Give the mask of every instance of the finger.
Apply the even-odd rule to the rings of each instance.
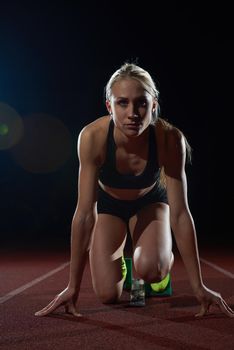
[[[204,305],[201,305],[201,308],[199,313],[195,314],[195,317],[200,317],[204,316],[206,312],[206,307],[205,309]]]
[[[71,314],[77,317],[81,317],[82,315],[78,312],[74,306],[75,305],[66,305],[65,308],[65,312],[69,314]]]
[[[57,299],[56,297],[55,299],[54,299],[47,305],[42,309],[37,312],[38,313],[44,312],[46,310],[52,305],[54,304]]]
[[[195,313],[195,317],[202,317],[209,312],[210,307],[210,303],[205,303],[207,304],[202,304],[201,307],[200,312],[196,314]]]
[[[46,315],[50,313],[56,309],[64,303],[58,298],[56,298],[44,308],[41,310],[35,313],[35,316],[42,316]]]
[[[38,316],[42,314],[48,310],[55,302],[55,300],[54,300],[47,305],[47,306],[40,310],[35,313],[36,316]]]
[[[218,305],[219,307],[222,312],[226,314],[226,315],[230,317],[234,317],[234,313],[232,309],[227,305],[225,301],[221,298],[220,300],[219,298]]]
[[[234,314],[234,310],[230,309],[232,308],[230,307],[229,306],[223,298],[222,301],[223,305],[224,303],[224,307],[226,307],[226,309],[232,313],[233,314]]]

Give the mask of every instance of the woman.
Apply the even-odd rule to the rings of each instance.
[[[78,137],[79,176],[78,181],[78,201],[72,222],[70,276],[68,286],[44,308],[35,314],[42,317],[64,304],[66,312],[79,316],[76,306],[86,259],[89,254],[92,279],[94,291],[103,303],[113,303],[119,300],[122,292],[124,280],[121,269],[121,265],[126,238],[127,224],[131,235],[133,244],[133,261],[137,275],[149,283],[160,281],[167,276],[173,264],[171,229],[185,265],[193,291],[202,306],[197,316],[205,315],[212,304],[217,305],[228,316],[233,317],[234,313],[219,294],[207,288],[202,281],[194,222],[188,206],[185,167],[186,157],[190,156],[190,148],[182,132],[165,121],[158,116],[159,107],[158,98],[159,93],[149,73],[135,64],[126,63],[112,75],[106,87],[106,105],[109,115],[100,118],[84,127]]]

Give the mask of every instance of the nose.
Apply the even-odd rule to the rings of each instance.
[[[141,116],[138,109],[138,105],[136,103],[132,102],[133,103],[129,103],[128,110],[128,119],[131,121],[129,122],[140,123],[141,117]]]
[[[140,122],[141,117],[139,116],[141,115],[137,115],[139,114],[132,112],[134,113],[129,114],[128,118],[131,122],[135,121],[133,122]]]
[[[135,118],[133,119],[138,118],[140,117],[140,116],[138,112],[135,107],[136,106],[132,106],[129,111],[129,118]]]

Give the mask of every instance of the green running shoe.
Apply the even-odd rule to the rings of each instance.
[[[145,288],[146,296],[170,296],[172,295],[171,276],[169,272],[167,275],[162,281],[154,283],[149,284],[147,283],[145,284]]]
[[[125,282],[126,279],[127,273],[127,268],[125,260],[123,256],[122,255],[121,268],[122,272],[122,276]]]
[[[123,289],[129,290],[131,289],[132,281],[132,259],[130,258],[124,258],[122,255],[122,267],[121,265],[122,270],[122,274],[124,281]]]

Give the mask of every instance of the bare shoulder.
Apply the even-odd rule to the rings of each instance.
[[[108,116],[103,116],[84,126],[81,130],[78,137],[78,154],[80,159],[85,153],[85,157],[90,157],[96,160],[98,164],[102,158],[103,148],[104,148],[107,136],[110,117]]]
[[[176,178],[180,178],[183,171],[185,165],[186,153],[186,145],[184,136],[181,130],[164,120],[160,118],[156,124],[156,130],[158,149],[159,158],[160,166],[164,167],[165,173],[167,175]]]
[[[181,130],[166,121],[166,120],[159,118],[159,119],[156,125],[156,134],[160,141],[160,147],[163,154],[168,155],[168,153],[173,154],[178,153],[182,154],[186,152],[185,138]]]
[[[103,116],[84,126],[81,130],[79,135],[88,135],[94,137],[98,137],[99,134],[105,131],[106,127],[107,127],[108,121],[110,117],[108,116]]]

